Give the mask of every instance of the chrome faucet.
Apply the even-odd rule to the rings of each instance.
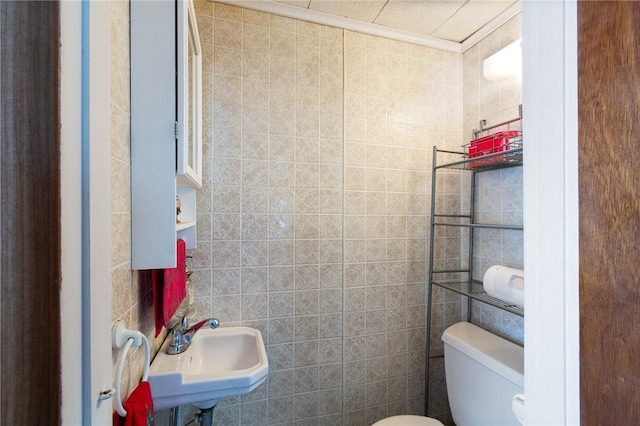
[[[194,333],[205,325],[209,325],[213,329],[219,328],[219,319],[212,318],[201,321],[188,328],[188,322],[186,316],[183,316],[180,322],[174,326],[170,333],[171,333],[172,339],[167,350],[168,355],[175,355],[183,353],[190,346]]]

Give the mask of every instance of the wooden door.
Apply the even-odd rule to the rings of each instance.
[[[60,278],[61,274],[60,233],[59,49],[59,2],[48,2],[0,1],[0,35],[1,151],[0,179],[1,183],[1,313],[2,325],[1,340],[1,425],[38,424],[60,424],[61,381],[60,376]]]
[[[640,1],[580,1],[578,5],[579,126],[580,272],[580,359],[581,425],[640,425],[640,254]]]

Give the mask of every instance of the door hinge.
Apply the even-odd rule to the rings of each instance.
[[[176,121],[174,121],[174,138],[177,139],[178,139],[178,122]]]

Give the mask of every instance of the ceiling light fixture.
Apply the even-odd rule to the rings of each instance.
[[[484,60],[483,65],[483,76],[488,80],[495,81],[499,81],[514,75],[521,75],[522,69],[522,55],[521,40],[520,38]]]

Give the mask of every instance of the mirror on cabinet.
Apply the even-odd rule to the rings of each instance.
[[[191,186],[201,188],[201,179],[202,161],[201,157],[202,145],[202,54],[194,9],[192,1],[179,1],[178,32],[178,82],[177,153],[177,170],[178,184]]]

